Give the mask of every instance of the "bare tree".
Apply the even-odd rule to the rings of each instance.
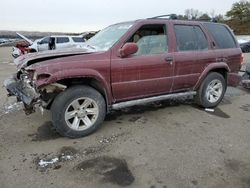
[[[190,12],[191,9],[186,9],[185,12],[185,16],[189,19],[193,18],[192,17],[191,14],[191,10]]]
[[[199,18],[202,14],[199,10],[195,9],[191,9],[193,8],[189,9],[186,9],[185,12],[185,16],[189,19],[190,19],[194,20]]]
[[[213,8],[210,12],[210,16],[211,18],[215,18],[215,10]]]

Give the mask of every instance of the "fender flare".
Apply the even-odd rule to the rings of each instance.
[[[217,63],[212,63],[210,64],[206,67],[205,68],[201,74],[196,84],[193,89],[196,90],[198,89],[203,81],[209,73],[210,72],[211,72],[216,69],[225,69],[227,73],[228,72],[232,72],[231,71],[228,65],[226,64],[228,63],[222,62],[215,62]]]

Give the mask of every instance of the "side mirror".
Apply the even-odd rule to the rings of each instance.
[[[38,41],[37,44],[40,45],[43,43],[40,41]]]
[[[138,45],[136,43],[132,43],[133,42],[129,43],[126,43],[119,51],[120,57],[121,57],[123,58],[133,54],[137,52],[138,50]]]

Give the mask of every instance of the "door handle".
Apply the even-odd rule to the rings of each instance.
[[[171,65],[173,64],[173,57],[167,57],[166,56],[165,61]]]

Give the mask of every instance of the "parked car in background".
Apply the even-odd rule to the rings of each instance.
[[[240,44],[240,46],[242,50],[243,53],[249,53],[250,51],[250,41],[244,41],[243,43],[243,40]]]
[[[241,81],[242,86],[246,88],[246,89],[250,89],[250,65],[246,65],[245,72],[242,76],[242,80]]]
[[[0,44],[2,44],[8,42],[8,39],[0,38]]]
[[[4,84],[10,96],[16,96],[18,100],[24,103],[26,113],[33,113],[36,107],[50,109],[52,114],[52,121],[55,128],[61,135],[75,138],[91,134],[99,128],[108,112],[112,109],[124,108],[156,101],[188,96],[193,96],[197,104],[205,108],[214,108],[220,103],[225,93],[227,86],[237,86],[240,80],[239,72],[243,59],[242,52],[233,34],[228,26],[221,24],[207,22],[174,20],[155,17],[150,19],[145,19],[115,24],[104,29],[86,42],[84,49],[64,52],[38,53],[34,55],[27,55],[17,59],[19,71],[11,78],[6,80]]]
[[[61,49],[70,48],[78,48],[82,47],[87,39],[86,37],[90,38],[88,37],[92,36],[87,34],[89,33],[85,33],[82,35],[75,36],[61,35],[57,35],[49,36],[33,41],[31,40],[19,33],[17,33],[20,37],[24,39],[29,45],[29,46],[25,48],[25,51],[18,46],[13,47],[12,57],[16,58],[25,53],[39,52],[49,50]]]
[[[50,50],[67,48],[80,47],[85,41],[85,39],[80,36],[74,36],[61,35],[57,36],[53,36],[45,37],[33,43],[30,47],[31,48],[35,50],[36,52],[41,51]]]

